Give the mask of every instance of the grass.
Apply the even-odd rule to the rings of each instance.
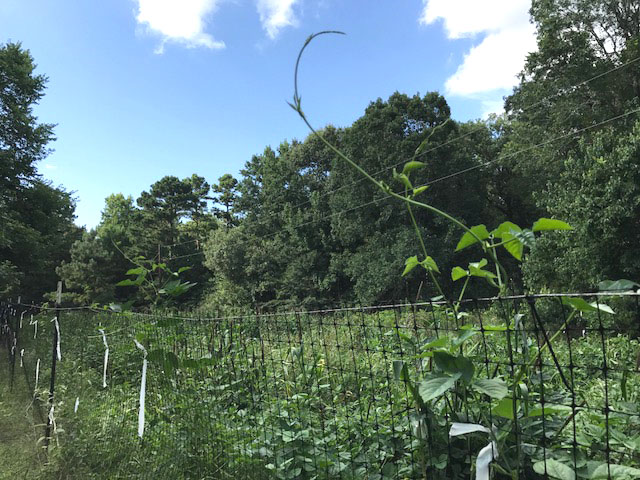
[[[16,365],[13,390],[10,390],[10,364],[5,360],[8,356],[6,348],[0,346],[0,356],[4,359],[0,364],[0,478],[13,479],[37,479],[44,460],[44,452],[37,442],[43,431],[41,421],[34,407],[30,402],[31,396],[26,380],[18,364]]]

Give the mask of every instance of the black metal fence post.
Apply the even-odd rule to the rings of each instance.
[[[62,283],[60,280],[57,287],[56,312],[55,319],[56,325],[53,329],[52,358],[50,380],[50,386],[48,400],[48,405],[49,409],[47,417],[47,423],[45,431],[45,440],[44,438],[45,449],[48,449],[50,441],[51,428],[53,421],[52,411],[54,403],[55,382],[57,361],[57,348],[59,337],[58,327],[60,324],[60,312],[59,308],[61,303]]]

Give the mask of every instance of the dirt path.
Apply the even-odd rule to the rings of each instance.
[[[13,391],[10,391],[10,366],[6,349],[3,345],[0,349],[0,479],[20,480],[25,479],[36,479],[44,458],[42,448],[37,446],[38,439],[42,434],[41,421],[33,407],[29,407],[31,394],[28,390],[24,373],[17,362],[15,369]]]

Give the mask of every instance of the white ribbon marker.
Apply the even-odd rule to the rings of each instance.
[[[50,423],[53,427],[53,430],[54,434],[57,433],[57,428],[54,415],[54,405],[51,405],[51,408],[49,412],[48,416]]]
[[[39,375],[40,361],[39,357],[37,360],[35,374],[35,380],[34,395],[37,390]]]
[[[36,339],[37,335],[38,326],[38,322],[37,318],[34,322],[33,315],[31,315],[31,319],[30,324],[34,325],[34,340]]]
[[[20,367],[23,367],[23,363],[24,349],[21,349],[20,354]]]
[[[489,480],[489,467],[491,462],[498,457],[498,449],[495,441],[491,441],[488,445],[481,449],[476,460],[476,480]],[[453,422],[449,433],[450,437],[476,432],[492,433],[490,429],[478,424],[463,423]]]
[[[75,401],[74,409],[74,413],[77,413],[78,408],[79,404],[79,397],[77,397]]]
[[[57,357],[58,361],[61,361],[60,339],[60,332],[59,323],[56,316],[53,320],[55,322],[55,326],[57,334],[57,346],[56,344]]]
[[[106,377],[107,369],[109,354],[109,349],[105,333],[103,329],[99,329],[99,331],[102,335],[103,341],[105,348],[104,360],[103,371],[103,388],[107,388]]]
[[[144,352],[141,383],[139,406],[138,431],[138,435],[141,439],[144,433],[145,411],[145,405],[146,383],[147,361],[147,351],[138,341],[134,339],[135,345]]]
[[[27,311],[23,311],[20,317],[20,321],[19,328],[22,329],[23,323],[23,318],[26,312]]]

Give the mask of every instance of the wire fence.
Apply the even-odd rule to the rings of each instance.
[[[637,338],[640,322],[637,293],[603,297],[596,295],[546,295],[471,300],[455,306],[442,302],[306,312],[295,312],[216,318],[81,310],[49,309],[10,303],[0,305],[4,371],[13,396],[22,395],[40,435],[37,448],[49,450],[43,478],[143,478],[200,479],[237,478],[322,479],[437,479],[640,478],[640,347]]]

